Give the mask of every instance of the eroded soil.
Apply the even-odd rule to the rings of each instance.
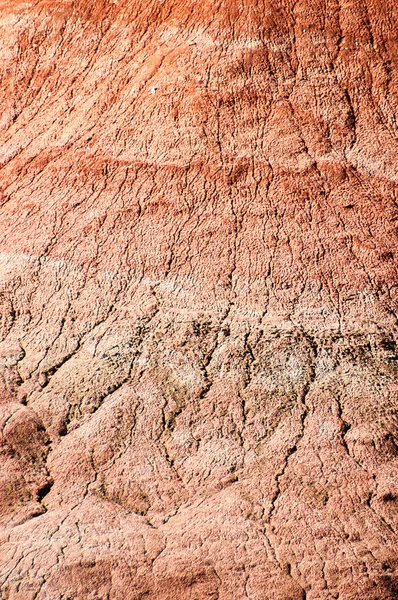
[[[10,2],[0,1],[0,303],[0,597],[5,600],[204,600],[394,599],[398,597],[398,454],[397,351],[398,7],[380,0],[173,1],[150,0]]]

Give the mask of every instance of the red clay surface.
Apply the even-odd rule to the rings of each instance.
[[[396,344],[398,316],[397,244],[398,230],[398,5],[383,0],[161,1],[0,2],[0,596],[2,600],[381,600],[398,598],[398,349]]]

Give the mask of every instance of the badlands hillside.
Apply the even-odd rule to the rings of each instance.
[[[0,0],[0,599],[7,600],[382,600],[398,598],[398,3],[383,0]]]

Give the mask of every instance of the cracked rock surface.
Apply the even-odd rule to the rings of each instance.
[[[1,600],[381,600],[398,598],[398,291],[397,268],[398,210],[398,4],[381,0],[62,0],[0,1],[0,582]]]

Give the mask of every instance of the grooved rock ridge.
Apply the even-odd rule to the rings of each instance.
[[[398,96],[398,4],[381,0],[113,0],[0,1],[0,599],[5,600],[356,600],[382,600],[398,598],[398,382],[397,378]]]

